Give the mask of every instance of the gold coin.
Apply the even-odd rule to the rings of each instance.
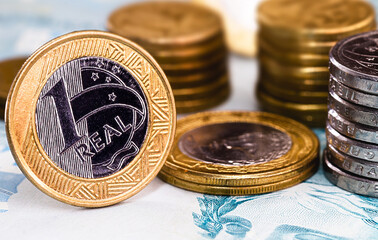
[[[312,131],[303,125],[293,120],[273,114],[258,112],[205,112],[188,116],[179,120],[173,148],[161,172],[179,179],[197,184],[202,184],[207,186],[228,187],[244,186],[248,189],[255,188],[261,188],[261,185],[279,182],[291,182],[301,174],[317,163],[319,151],[319,144],[318,140]],[[284,183],[281,187],[288,186]]]
[[[260,63],[269,74],[275,77],[275,76],[289,78],[313,79],[328,81],[329,77],[329,71],[327,66],[320,67],[308,67],[294,66],[290,66],[282,62],[280,62],[268,57],[259,55]]]
[[[327,104],[303,104],[299,103],[287,102],[275,98],[267,93],[261,88],[257,88],[257,97],[261,105],[264,110],[278,114],[281,114],[285,116],[290,117],[311,127],[324,127],[326,122],[327,114]]]
[[[185,46],[202,42],[212,38],[222,32],[222,21],[218,14],[206,8],[193,4],[182,2],[168,2],[147,2],[132,4],[118,9],[111,14],[108,19],[107,27],[110,31],[133,40],[147,48],[146,44],[155,45],[163,45]]]
[[[309,104],[327,104],[328,91],[300,91],[291,89],[287,87],[277,85],[266,78],[259,78],[259,84],[260,88],[264,89],[265,92],[267,92],[274,97],[283,101],[287,101],[296,103]]]
[[[3,119],[4,117],[4,113],[5,105],[8,93],[12,83],[22,65],[26,60],[25,56],[20,58],[16,58],[4,60],[0,62],[0,118]]]
[[[329,54],[318,54],[298,53],[294,53],[290,51],[281,50],[273,47],[269,43],[265,42],[260,39],[259,44],[259,56],[265,56],[269,58],[275,59],[280,62],[283,62],[288,65],[299,66],[323,67],[325,66],[327,67],[329,63]]]
[[[18,165],[29,180],[43,192],[56,199],[69,204],[86,207],[99,207],[114,204],[132,196],[141,190],[155,177],[162,166],[170,150],[174,138],[176,115],[173,94],[162,70],[150,55],[136,44],[117,35],[98,31],[82,31],[64,35],[49,42],[36,51],[25,63],[14,81],[7,101],[6,118],[6,131],[12,153]]]
[[[227,100],[230,94],[230,88],[228,84],[226,88],[226,86],[222,89],[213,93],[208,94],[208,95],[209,96],[190,100],[176,100],[176,109],[178,113],[188,113],[201,111],[212,108],[218,105],[219,105]]]
[[[373,6],[364,1],[356,0],[321,0],[317,1],[309,0],[304,0],[300,1],[294,0],[269,0],[261,3],[258,9],[258,21],[261,27],[278,37],[287,38],[306,39],[320,41],[336,41],[348,36],[361,32],[361,29],[371,28],[375,23],[375,15]]]
[[[272,192],[280,190],[291,187],[300,183],[304,181],[309,178],[317,172],[318,168],[318,162],[307,169],[298,173],[295,177],[285,179],[279,182],[275,182],[262,185],[242,186],[225,186],[209,185],[199,184],[195,182],[186,181],[181,179],[165,173],[164,171],[160,171],[158,176],[164,181],[177,187],[188,190],[202,193],[218,195],[231,195],[235,196],[260,194]]]

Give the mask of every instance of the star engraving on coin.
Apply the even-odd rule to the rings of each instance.
[[[99,77],[98,73],[94,72],[93,71],[91,78],[94,82],[95,81],[99,79]]]
[[[112,92],[112,93],[108,95],[110,101],[114,102],[115,101],[117,96],[116,96],[114,92]]]

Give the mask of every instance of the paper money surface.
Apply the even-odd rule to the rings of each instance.
[[[27,180],[20,171],[14,161],[6,141],[4,122],[0,123],[0,239],[188,239],[378,239],[378,199],[360,196],[345,191],[330,184],[325,178],[321,168],[312,178],[294,187],[268,194],[240,197],[207,195],[186,191],[172,186],[156,179],[137,195],[119,204],[109,207],[97,209],[87,209],[70,206],[57,201],[42,193]],[[130,1],[110,0],[51,1],[47,0],[14,0],[0,2],[0,59],[21,55],[30,54],[38,47],[52,38],[71,31],[82,29],[104,29],[107,15],[115,8]],[[253,88],[257,75],[257,64],[255,60],[231,56],[230,63],[233,93],[229,101],[214,110],[256,110],[257,106]],[[315,132],[321,141],[323,150],[325,144],[324,130],[316,128]]]

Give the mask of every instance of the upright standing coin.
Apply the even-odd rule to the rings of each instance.
[[[228,194],[236,195],[245,194],[256,194],[274,191],[294,185],[311,176],[317,170],[319,143],[315,135],[305,126],[293,120],[273,114],[258,112],[205,112],[192,115],[179,120],[173,149],[159,175],[164,180],[172,184],[189,190],[221,195]]]
[[[48,195],[60,201],[74,205],[88,207],[99,207],[114,204],[132,196],[145,187],[156,175],[162,166],[169,152],[174,136],[176,115],[172,91],[162,70],[148,53],[132,42],[113,34],[97,31],[85,31],[71,33],[50,41],[39,49],[26,61],[15,80],[7,100],[6,119],[6,129],[10,147],[18,165],[31,182]]]

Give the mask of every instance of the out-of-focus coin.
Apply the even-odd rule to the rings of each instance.
[[[328,105],[329,109],[335,110],[339,115],[348,120],[358,123],[374,127],[378,127],[378,114],[376,109],[357,105],[348,102],[342,99],[338,96],[331,90],[330,90],[328,98]]]
[[[327,151],[323,154],[324,162],[324,167],[325,175],[329,181],[337,186],[350,192],[373,197],[378,197],[378,180],[373,180],[369,178],[360,177],[356,175],[344,172],[335,166],[330,162],[329,155]]]
[[[378,95],[378,80],[377,76],[378,72],[377,68],[378,60],[378,31],[374,31],[360,34],[347,38],[337,43],[330,53],[330,73],[339,81],[343,84],[352,88],[361,90],[362,91],[373,94]]]
[[[221,32],[222,24],[221,19],[218,14],[206,8],[193,4],[182,2],[151,2],[135,3],[118,9],[111,14],[108,18],[107,27],[110,31],[135,41],[146,47],[145,44],[158,45],[168,45],[183,46],[200,43],[217,35]]]
[[[350,156],[365,160],[374,162],[378,162],[378,145],[363,142],[354,140],[346,137],[342,135],[334,129],[327,123],[326,132],[327,140],[328,144],[332,146],[336,149]]]
[[[5,104],[9,90],[13,81],[16,76],[22,65],[26,60],[25,56],[24,57],[16,58],[12,59],[4,60],[0,62],[0,118],[3,119],[4,117]]]
[[[329,145],[326,152],[325,153],[329,154],[328,159],[330,162],[336,166],[341,169],[360,176],[369,178],[374,179],[378,179],[378,163],[376,162],[372,162],[352,157],[349,156],[340,152],[333,147],[334,146]]]
[[[145,187],[156,175],[165,161],[171,147],[174,135],[176,114],[172,91],[162,70],[150,55],[137,45],[117,35],[98,31],[84,31],[71,33],[52,40],[40,48],[26,61],[13,84],[7,101],[6,128],[10,147],[18,165],[31,182],[48,195],[60,201],[74,205],[88,207],[98,207],[110,205],[131,197]]]
[[[324,91],[303,91],[293,90],[286,88],[286,87],[275,84],[268,79],[261,79],[260,77],[260,82],[261,88],[268,92],[273,96],[284,101],[288,101],[298,103],[307,104],[305,103],[316,104],[326,104],[327,100],[328,92]]]
[[[331,76],[330,78],[329,85],[333,92],[341,98],[350,102],[356,104],[363,106],[374,108],[378,109],[378,95],[374,95],[362,92],[359,91],[346,86],[342,84],[337,81]]]
[[[261,26],[272,35],[282,38],[293,39],[311,39],[317,41],[336,41],[345,37],[361,32],[361,29],[370,28],[371,30],[375,23],[375,17],[374,8],[368,3],[364,1],[354,0],[321,0],[317,1],[307,0],[300,1],[292,0],[271,0],[262,2],[259,7],[258,12],[258,20]]]
[[[282,101],[273,97],[268,94],[262,89],[258,88],[257,92],[257,96],[264,110],[269,111],[287,116],[306,124],[307,126],[314,127],[324,127],[327,116],[327,104],[306,104],[287,102]]]
[[[328,112],[328,122],[332,128],[336,129],[339,132],[345,136],[358,140],[375,144],[378,144],[378,132],[376,128],[356,123],[354,123],[343,118],[333,109],[329,109]]]
[[[205,112],[203,113],[195,114],[179,120],[176,134],[174,147],[162,170],[163,178],[169,182],[169,175],[179,180],[188,182],[192,184],[178,186],[191,190],[204,192],[206,188],[195,188],[194,185],[209,185],[209,189],[225,189],[225,191],[220,190],[218,194],[232,194],[229,187],[240,187],[240,191],[252,193],[262,193],[288,187],[297,183],[299,178],[304,179],[301,173],[307,172],[306,177],[310,176],[308,170],[316,167],[318,154],[319,143],[315,135],[305,126],[293,120],[273,114],[257,112]],[[271,190],[262,183],[272,186]],[[293,173],[286,179],[291,169]],[[270,181],[267,176],[273,177]]]

